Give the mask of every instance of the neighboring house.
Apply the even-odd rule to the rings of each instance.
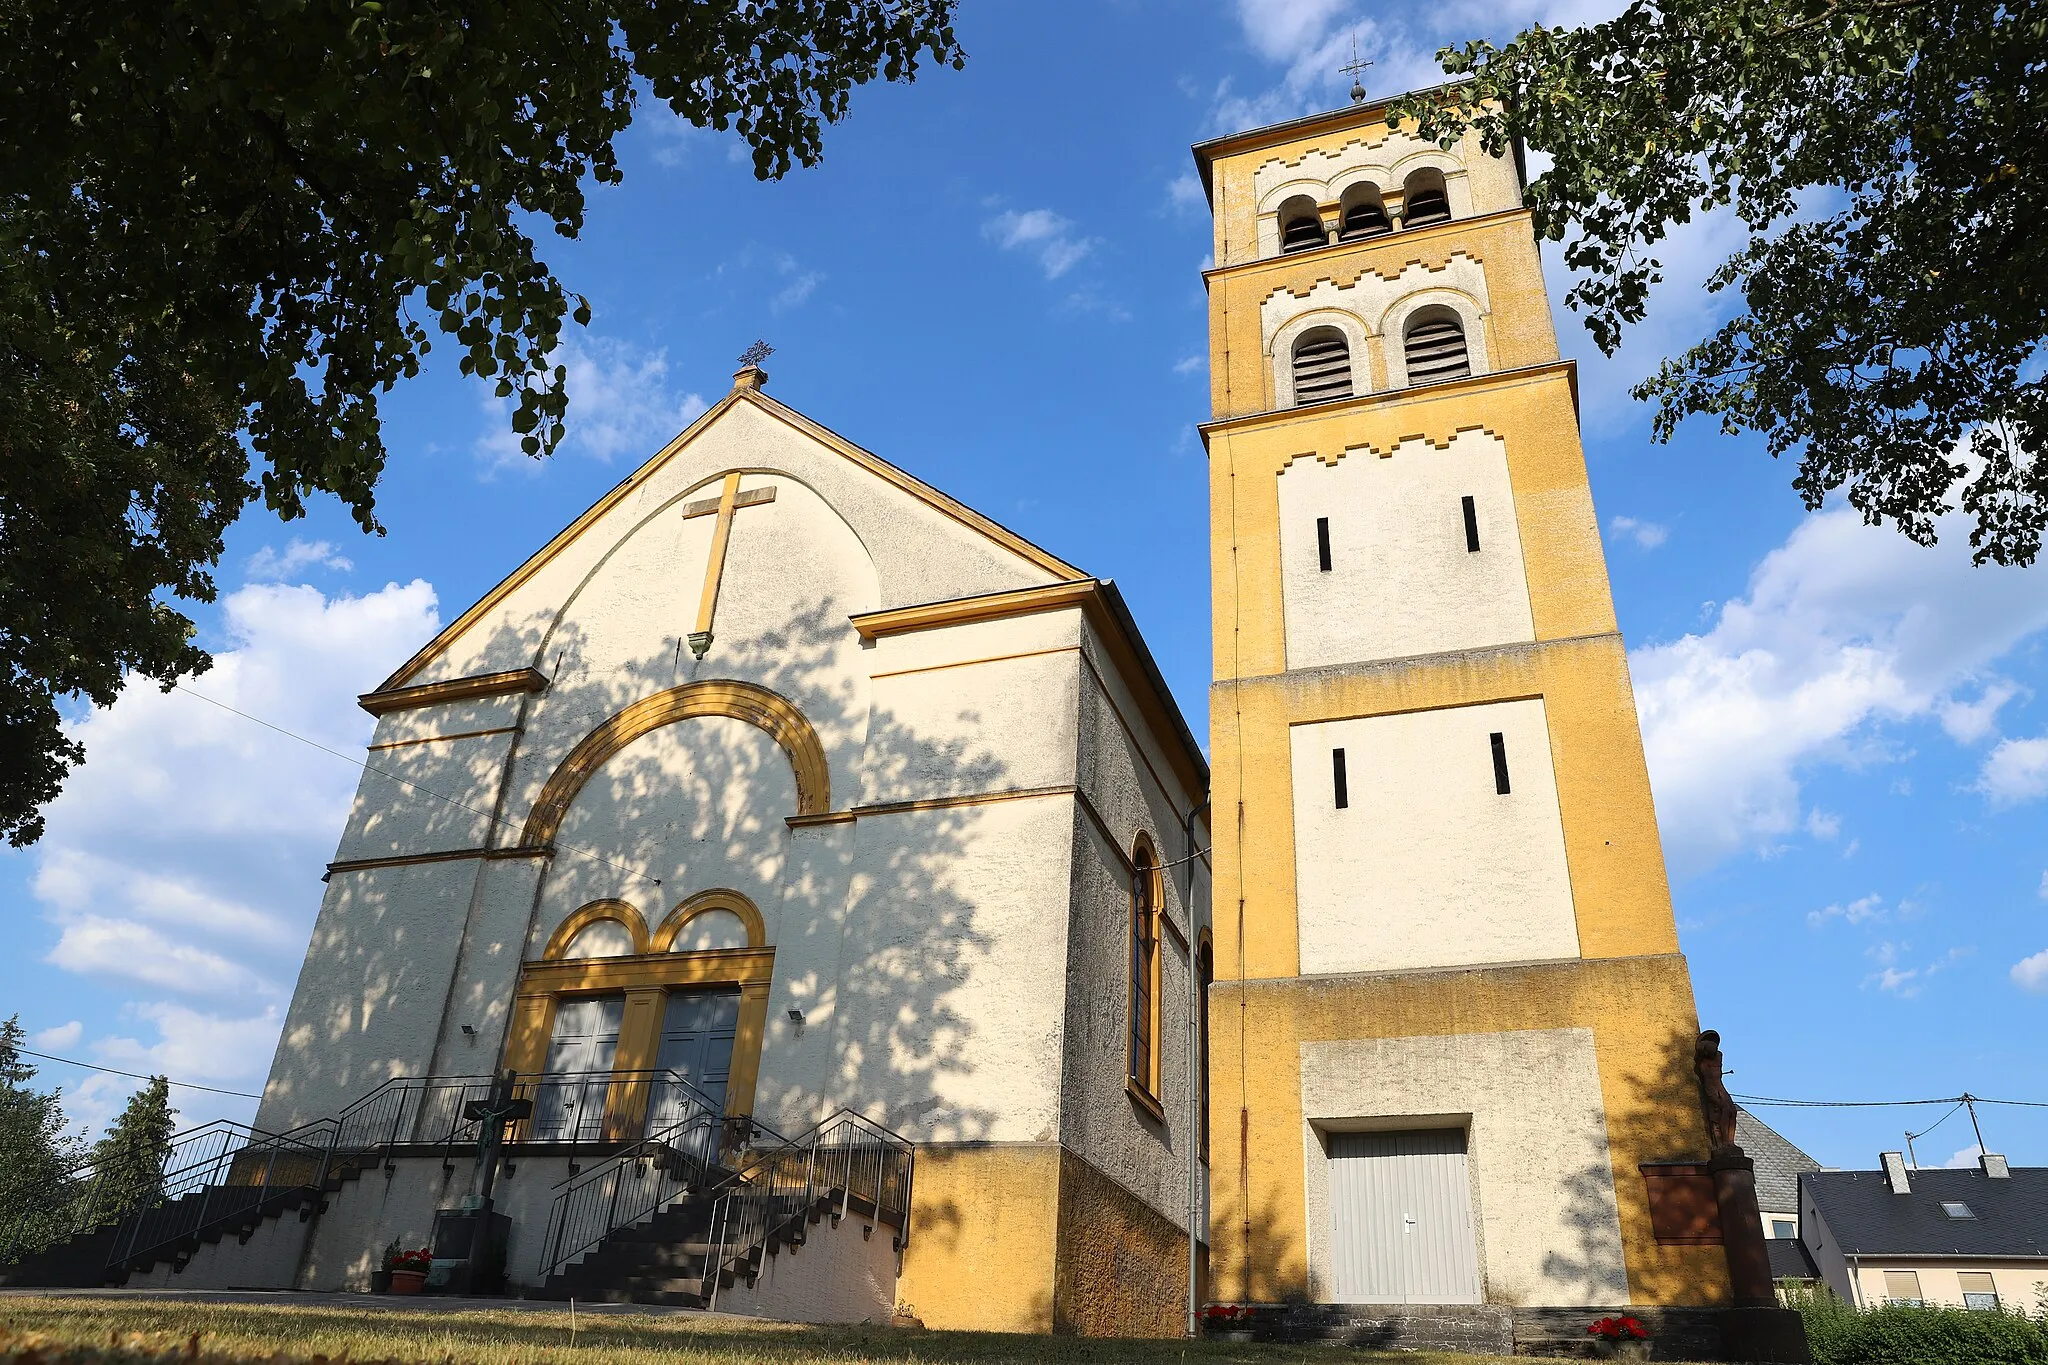
[[[1756,1195],[1766,1238],[1795,1242],[1799,1235],[1799,1176],[1822,1169],[1817,1162],[1746,1109],[1738,1109],[1735,1140],[1754,1164]],[[1791,1271],[1781,1270],[1776,1256],[1783,1254],[1774,1249],[1774,1278],[1785,1278]]]
[[[1901,1153],[1883,1153],[1880,1171],[1815,1171],[1799,1177],[1802,1244],[1833,1293],[1862,1308],[1897,1303],[2031,1310],[2048,1286],[2048,1168],[2009,1169],[2003,1156],[1984,1155],[1975,1169],[1908,1169]]]

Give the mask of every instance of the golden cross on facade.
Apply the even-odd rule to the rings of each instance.
[[[720,496],[684,504],[683,517],[687,519],[708,515],[716,518],[695,628],[686,639],[695,657],[702,660],[713,641],[713,623],[734,515],[742,508],[766,504],[775,501],[776,488],[772,485],[742,491],[740,472],[726,474]]]

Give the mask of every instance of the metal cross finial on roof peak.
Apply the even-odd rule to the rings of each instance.
[[[774,353],[775,348],[763,340],[757,340],[742,352],[738,359],[741,366],[757,366]]]
[[[1367,93],[1361,81],[1362,71],[1376,64],[1372,60],[1362,61],[1358,60],[1356,37],[1355,32],[1351,38],[1352,62],[1340,68],[1342,72],[1353,75],[1354,80],[1350,93],[1353,104],[1359,104],[1365,101]]]

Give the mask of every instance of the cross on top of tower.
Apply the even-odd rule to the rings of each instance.
[[[1350,64],[1340,67],[1340,71],[1353,75],[1354,79],[1350,95],[1354,103],[1364,103],[1367,93],[1362,84],[1362,71],[1376,64],[1371,60],[1362,61],[1358,58],[1355,32],[1351,39],[1352,60]]]
[[[744,350],[738,358],[739,364],[744,367],[757,366],[775,352],[775,348],[764,340],[757,340]]]

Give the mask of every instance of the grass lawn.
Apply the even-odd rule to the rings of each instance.
[[[203,1356],[313,1358],[496,1365],[728,1365],[740,1362],[810,1365],[814,1362],[988,1362],[992,1365],[1087,1361],[1177,1364],[1184,1362],[1323,1363],[1399,1360],[1404,1365],[1476,1365],[1482,1358],[1447,1354],[1379,1353],[1339,1347],[1286,1347],[1188,1341],[1103,1340],[851,1327],[809,1327],[723,1318],[578,1313],[573,1342],[569,1312],[506,1309],[453,1312],[351,1308],[344,1302],[305,1305],[223,1304],[113,1296],[0,1297],[0,1365],[39,1360],[42,1365],[131,1365],[183,1355],[196,1332]],[[47,1339],[40,1352],[25,1351],[25,1333]]]

